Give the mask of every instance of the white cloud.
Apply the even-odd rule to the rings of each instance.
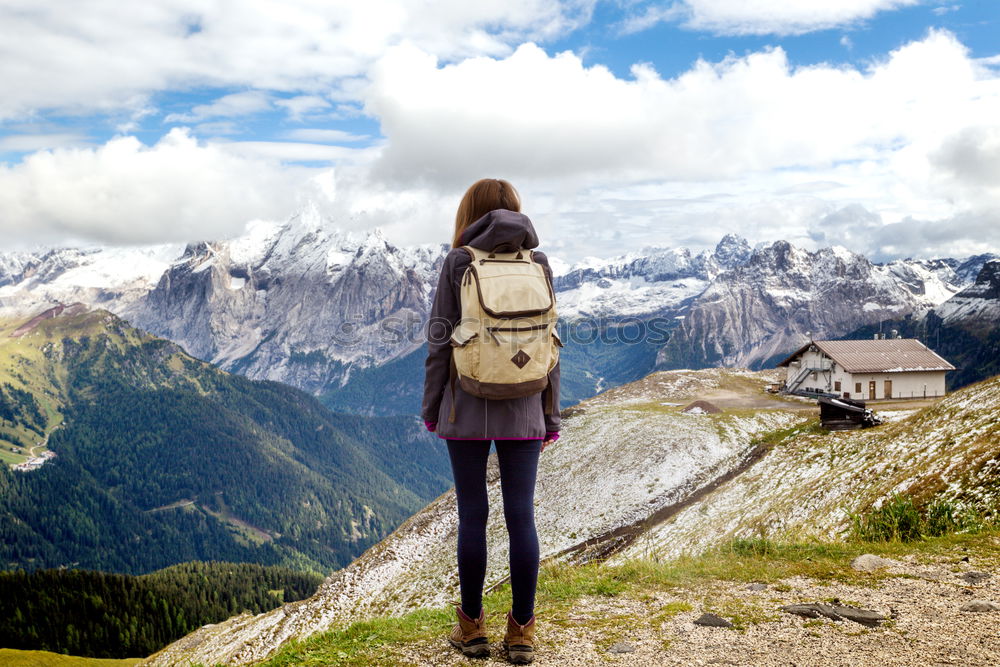
[[[322,143],[350,143],[364,141],[370,138],[368,135],[361,135],[334,129],[312,128],[301,128],[286,132],[283,137],[295,141],[300,141]]]
[[[341,167],[361,163],[368,163],[378,152],[379,148],[361,149],[321,143],[311,143],[296,141],[285,142],[279,141],[240,141],[224,144],[229,152],[250,157],[261,157],[286,162],[324,162],[335,163]]]
[[[453,187],[483,173],[505,173],[525,178],[627,180],[633,179],[688,180],[735,178],[750,172],[796,167],[822,167],[845,161],[881,159],[905,147],[938,141],[944,131],[978,118],[1000,117],[1000,79],[988,77],[969,59],[963,46],[947,33],[932,33],[924,40],[907,45],[866,71],[834,66],[791,67],[780,48],[712,64],[702,61],[675,79],[664,79],[647,66],[634,66],[632,79],[619,79],[602,66],[587,67],[571,52],[550,56],[534,45],[524,45],[506,59],[477,58],[441,67],[432,56],[411,48],[396,48],[375,66],[366,109],[381,120],[387,146],[379,167],[381,174],[399,184],[427,181]]]
[[[681,2],[677,2],[673,4],[645,6],[641,13],[636,13],[626,18],[619,27],[619,33],[626,35],[641,32],[661,23],[671,22],[684,19],[688,13],[688,7]]]
[[[83,134],[71,132],[56,132],[58,133],[34,134],[16,134],[0,137],[0,152],[30,152],[58,147],[79,146],[89,143],[87,137]]]
[[[518,186],[548,245],[570,259],[585,254],[622,252],[646,245],[711,245],[726,231],[740,232],[755,240],[786,238],[806,245],[817,242],[817,224],[833,236],[840,227],[855,249],[870,252],[908,252],[922,247],[937,255],[1000,241],[987,225],[998,210],[995,187],[982,183],[1000,123],[1000,74],[984,59],[976,60],[948,33],[934,32],[866,66],[791,66],[781,48],[698,64],[679,76],[667,79],[647,66],[634,66],[631,77],[620,77],[569,52],[552,56],[530,43],[508,52],[509,34],[550,31],[570,14],[562,7],[534,29],[525,18],[489,31],[483,15],[502,16],[500,3],[482,10],[467,2],[449,26],[408,26],[426,39],[385,48],[403,32],[391,27],[411,18],[412,7],[398,15],[383,1],[384,23],[372,22],[374,34],[388,36],[340,69],[307,62],[326,46],[306,47],[305,64],[294,61],[298,46],[280,42],[268,57],[288,68],[281,90],[275,64],[232,62],[225,85],[250,86],[298,123],[314,114],[351,113],[351,101],[364,100],[364,113],[379,121],[385,140],[370,146],[354,144],[367,138],[328,128],[291,128],[276,141],[198,143],[189,131],[175,130],[149,148],[132,138],[118,138],[99,148],[47,151],[0,168],[0,233],[52,238],[71,235],[118,242],[181,240],[229,235],[252,217],[285,217],[305,196],[318,196],[338,223],[361,228],[383,224],[397,242],[446,241],[448,220],[463,188],[480,176],[508,176]],[[225,97],[190,113],[210,120],[195,127],[199,136],[232,130],[224,119],[253,108],[254,98],[238,92],[235,103]],[[436,45],[427,35],[454,36],[455,26],[492,37],[492,44]],[[208,57],[178,79],[193,85],[201,72],[223,65]],[[291,12],[308,23],[326,9],[302,1]],[[872,214],[861,221],[830,215],[853,204]],[[198,36],[220,28],[203,17],[190,49],[208,49]],[[371,62],[370,77],[353,74],[330,85],[332,71],[353,72]],[[88,89],[95,104],[107,90],[102,79]],[[524,2],[537,19],[552,2]],[[149,109],[148,101],[131,82],[136,109]],[[913,229],[914,242],[887,238],[882,228],[899,235]],[[302,168],[301,163],[336,165],[335,170]],[[22,105],[30,90],[0,104]],[[296,86],[316,86],[314,91],[286,96]],[[0,77],[13,66],[0,58]],[[265,39],[251,32],[231,39]],[[462,60],[462,48],[481,55]],[[288,9],[267,5],[285,19]],[[159,11],[137,4],[139,14]],[[251,14],[265,5],[251,2]]]
[[[275,100],[275,105],[286,109],[290,119],[296,121],[300,121],[303,117],[316,112],[326,110],[331,108],[331,103],[322,97],[314,95],[301,95],[290,98]]]
[[[208,104],[195,105],[189,112],[169,114],[163,121],[167,123],[187,123],[196,122],[208,119],[238,117],[266,111],[272,108],[270,95],[262,91],[247,91],[225,95]]]
[[[358,76],[391,45],[407,42],[447,59],[479,54],[502,55],[521,39],[546,39],[563,33],[588,17],[593,0],[367,0],[361,3],[350,0],[164,0],[123,3],[118,0],[8,0],[0,4],[0,20],[4,35],[0,43],[0,119],[22,117],[38,110],[99,111],[144,107],[151,92],[198,87],[246,88],[317,95],[344,77]]]
[[[32,154],[16,165],[0,165],[0,234],[7,238],[66,243],[70,239],[98,240],[115,243],[209,240],[239,232],[247,220],[263,217],[283,218],[306,198],[322,198],[309,181],[318,171],[279,165],[275,160],[239,155],[220,145],[198,143],[185,129],[173,129],[154,146],[145,146],[133,137],[119,137],[98,148],[63,148]]]
[[[658,23],[679,21],[686,29],[709,31],[718,34],[777,34],[781,35],[798,34],[851,25],[871,17],[880,12],[917,4],[922,0],[678,0],[669,5],[651,4],[622,23],[622,32],[629,33],[644,30]]]
[[[796,239],[808,246],[810,227],[829,213],[852,203],[864,206],[886,226],[921,220],[935,221],[985,219],[994,202],[967,184],[994,158],[992,153],[974,156],[957,151],[971,167],[955,170],[945,158],[962,128],[1000,128],[1000,76],[969,57],[966,48],[947,32],[934,32],[863,68],[824,65],[794,68],[779,49],[697,65],[672,80],[640,65],[629,79],[619,78],[601,66],[587,67],[571,52],[552,56],[528,44],[504,58],[483,57],[441,66],[433,56],[405,46],[392,51],[374,67],[366,110],[381,120],[386,146],[372,167],[372,179],[398,191],[439,193],[455,199],[468,184],[484,175],[511,178],[538,212],[558,229],[566,254],[577,254],[586,242],[578,232],[619,235],[602,241],[602,245],[626,250],[644,244],[672,245],[697,229],[716,238],[726,231],[753,230],[757,240]],[[440,211],[406,218],[409,238],[438,233]],[[981,228],[951,225],[951,250],[962,250]],[[683,203],[665,208],[658,202],[714,193],[732,193],[729,199]],[[981,132],[959,144],[967,149],[987,136]],[[982,241],[1000,248],[1000,238],[986,235]],[[881,252],[868,243],[858,251]]]
[[[957,4],[950,5],[944,5],[933,8],[932,11],[935,15],[940,16],[944,15],[951,12],[957,11],[961,9],[961,5]]]

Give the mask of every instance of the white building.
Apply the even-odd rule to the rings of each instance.
[[[916,339],[891,338],[867,340],[811,341],[777,365],[786,368],[786,378],[783,390],[787,392],[819,392],[836,394],[843,397],[864,400],[921,398],[945,395],[945,374],[956,368]]]

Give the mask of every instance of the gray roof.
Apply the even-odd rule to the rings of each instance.
[[[810,345],[814,345],[849,373],[879,372],[946,371],[955,370],[954,366],[928,348],[917,339],[811,341],[777,365],[785,366],[806,351]]]

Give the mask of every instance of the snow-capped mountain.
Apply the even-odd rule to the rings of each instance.
[[[380,364],[419,346],[439,263],[444,254],[444,246],[420,246],[400,249],[388,242],[379,230],[360,237],[334,229],[313,210],[308,210],[281,224],[257,222],[245,235],[235,240],[187,246],[182,256],[168,267],[150,292],[124,309],[125,316],[138,326],[181,343],[192,354],[255,379],[275,379],[313,392],[346,379],[352,365]]]
[[[194,244],[117,248],[64,248],[0,254],[0,314],[33,314],[55,304],[79,301],[111,310],[150,332],[176,341],[196,356],[255,379],[273,379],[319,393],[342,385],[368,369],[421,353],[423,329],[441,262],[448,249],[444,244],[397,248],[377,230],[366,234],[346,233],[309,207],[284,222],[255,222],[239,238]],[[609,324],[657,319],[660,330],[673,332],[666,346],[635,354],[626,349],[590,354],[586,345],[570,339],[563,358],[587,378],[574,394],[579,398],[647,374],[655,364],[666,368],[759,364],[798,345],[807,334],[834,338],[869,323],[930,310],[970,284],[989,255],[966,259],[902,260],[880,265],[840,247],[808,252],[781,241],[752,248],[743,238],[728,234],[712,252],[693,253],[685,248],[656,247],[614,258],[590,258],[569,266],[552,257],[560,314],[564,321]],[[410,404],[383,408],[412,412]]]
[[[555,276],[555,288],[559,293],[559,311],[563,317],[604,317],[608,318],[639,317],[673,312],[688,300],[702,293],[719,273],[745,263],[752,253],[746,239],[731,234],[724,237],[712,253],[703,252],[693,256],[687,248],[647,248],[640,252],[610,259],[589,258],[569,268],[565,273]]]
[[[967,287],[939,306],[932,311],[947,325],[958,325],[968,329],[996,329],[1000,324],[1000,260],[992,260],[984,264],[973,284]]]
[[[895,330],[902,336],[921,339],[956,366],[956,370],[948,374],[947,385],[951,390],[1000,374],[1000,260],[992,259],[983,264],[974,282],[943,303],[929,311],[881,323],[882,331]],[[879,327],[868,326],[851,333],[852,338],[868,338],[878,331]]]
[[[78,301],[97,305],[115,312],[147,294],[183,249],[183,245],[166,244],[151,246],[117,247],[62,248],[6,253],[0,253],[0,315],[33,313],[51,307],[56,302],[70,303]]]
[[[827,338],[842,336],[861,326],[914,313],[922,314],[943,303],[966,285],[963,277],[974,263],[951,260],[902,260],[880,265],[841,247],[824,248],[812,253],[781,241],[755,249],[746,261],[721,272],[680,314],[681,322],[657,359],[658,365],[667,368],[718,366],[759,366],[797,347],[810,336]]]

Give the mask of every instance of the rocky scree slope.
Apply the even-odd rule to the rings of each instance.
[[[769,554],[734,546],[677,564],[639,564],[634,568],[613,566],[579,571],[553,569],[553,579],[574,577],[594,593],[573,600],[553,599],[544,594],[549,572],[542,572],[541,623],[534,665],[566,667],[612,664],[635,667],[714,665],[786,667],[793,665],[854,666],[962,665],[988,667],[996,664],[998,632],[995,612],[974,612],[1000,600],[1000,539],[995,533],[883,545],[769,544]],[[443,646],[451,619],[447,612],[436,613],[441,622],[424,630],[432,614],[425,613],[418,631],[396,632],[392,640],[373,647],[349,645],[350,630],[319,637],[283,651],[264,667],[291,664],[293,655],[302,665],[318,656],[331,657],[330,664],[421,665],[440,667],[470,664],[458,652]],[[869,610],[887,619],[870,628],[847,620],[801,617],[785,611],[784,606],[836,602]],[[498,635],[502,631],[507,605],[486,598],[487,626],[494,640],[487,665],[507,664]],[[703,616],[709,614],[734,627],[705,626]],[[352,651],[345,660],[338,660],[337,647]],[[874,572],[865,569],[873,560],[880,564]],[[862,555],[865,547],[880,553]]]
[[[817,430],[813,403],[771,397],[762,390],[775,374],[738,371],[705,370],[661,372],[586,401],[566,416],[564,437],[542,456],[536,505],[543,559],[585,562],[595,558],[668,557],[681,553],[681,543],[696,551],[726,537],[808,534],[828,537],[843,529],[847,511],[859,511],[891,491],[923,492],[966,501],[995,502],[1000,379],[968,388],[923,411],[895,414],[882,430],[824,435]],[[457,516],[451,492],[437,499],[345,569],[328,579],[314,598],[259,616],[246,615],[197,631],[152,657],[147,664],[166,665],[196,661],[238,664],[262,660],[291,638],[308,636],[342,622],[372,615],[397,615],[418,607],[441,606],[458,596],[453,563]],[[489,484],[491,507],[488,585],[505,579],[506,550],[496,469],[492,466]],[[723,408],[717,415],[683,409],[696,398]]]

